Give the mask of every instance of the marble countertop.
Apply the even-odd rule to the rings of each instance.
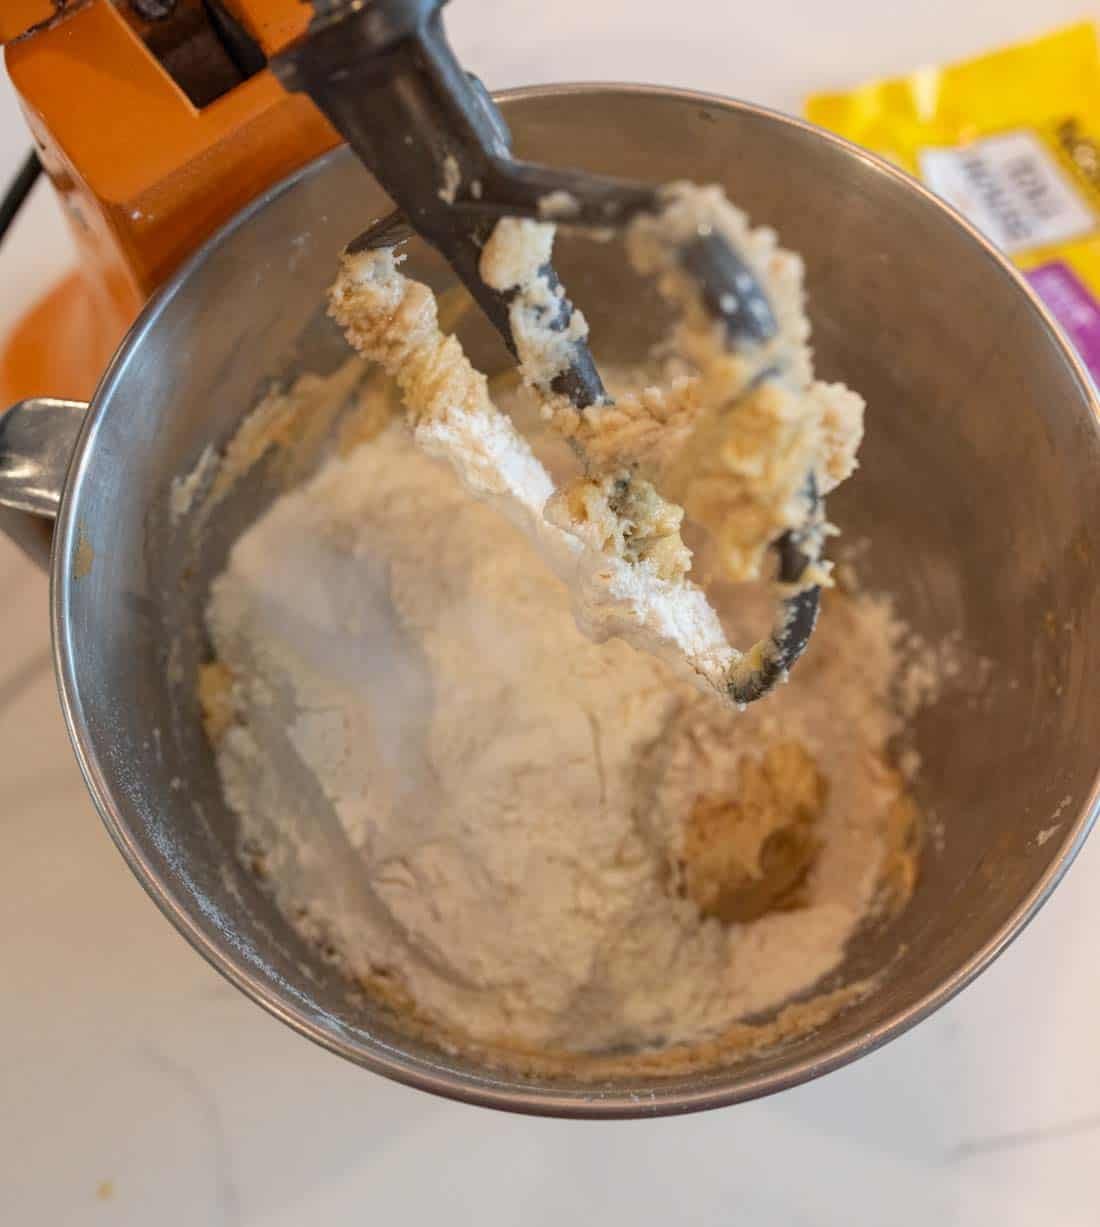
[[[766,1227],[926,1227],[928,1223],[1015,1227],[1096,1227],[1100,1213],[1100,1042],[1096,934],[1100,929],[1100,840],[1093,838],[1046,909],[1000,961],[955,1002],[886,1049],[814,1084],[753,1104],[685,1119],[603,1124],[529,1120],[443,1102],[364,1073],[298,1038],[226,985],[170,928],[125,868],[85,795],[59,714],[48,653],[46,579],[0,539],[0,1221],[15,1227],[99,1224],[304,1225],[371,1222],[513,1224],[735,1223]],[[625,0],[460,0],[449,18],[461,55],[494,87],[555,79],[629,78],[714,89],[797,111],[804,92],[979,50],[1089,12],[1071,0],[930,0],[892,8],[862,0],[776,0],[757,6],[698,0],[648,7]],[[0,327],[68,264],[70,247],[49,189],[41,184],[1,254]],[[0,89],[0,177],[9,176],[29,142],[6,80]]]

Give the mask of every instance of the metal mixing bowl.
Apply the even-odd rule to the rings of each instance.
[[[121,348],[83,423],[61,500],[52,559],[52,621],[62,704],[83,773],[106,826],[148,892],[183,934],[226,978],[307,1037],[372,1070],[436,1093],[512,1110],[594,1117],[672,1113],[717,1106],[776,1091],[828,1071],[880,1045],[941,1005],[1006,947],[1047,896],[1077,851],[1097,811],[1100,734],[1100,584],[1100,433],[1095,396],[1081,367],[1043,310],[1005,260],[925,190],[881,161],[795,120],[717,98],[654,89],[587,87],[519,91],[502,100],[521,155],[639,179],[714,181],[806,258],[819,370],[864,392],[870,413],[862,470],[830,508],[851,539],[869,538],[865,578],[894,593],[910,621],[933,642],[958,632],[966,651],[992,662],[982,691],[952,688],[917,721],[917,742],[925,763],[921,801],[944,829],[942,851],[929,844],[917,893],[899,921],[860,936],[834,983],[882,972],[878,989],[802,1040],[695,1077],[589,1084],[510,1077],[408,1039],[382,1009],[350,999],[341,978],[300,941],[234,857],[234,829],[200,725],[192,681],[206,647],[200,623],[207,588],[234,537],[282,488],[272,466],[262,466],[234,492],[196,550],[169,510],[172,480],[190,471],[207,444],[224,442],[273,377],[336,366],[346,351],[318,309],[342,245],[386,207],[377,188],[344,150],[325,157],[266,194],[199,252],[147,309]],[[607,304],[642,303],[616,250],[565,242],[560,268],[605,353],[629,354],[645,337],[643,305],[614,317]],[[7,420],[7,448],[24,448],[22,475],[41,495],[22,504],[49,511],[57,460],[34,473],[35,428],[66,442],[80,410],[57,405],[24,409]],[[495,341],[475,324],[468,338],[479,361],[503,362]],[[445,285],[446,270],[421,251],[414,270]]]

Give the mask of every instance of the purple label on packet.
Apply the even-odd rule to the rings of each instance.
[[[1074,343],[1095,379],[1100,383],[1100,305],[1074,272],[1064,262],[1056,261],[1028,270],[1025,275],[1031,284]]]

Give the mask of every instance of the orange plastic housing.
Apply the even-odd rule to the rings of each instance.
[[[198,245],[256,195],[340,140],[306,97],[287,94],[266,68],[198,109],[151,52],[112,0],[70,0],[58,8],[52,0],[0,0],[0,33],[9,72],[46,171],[62,201],[76,239],[80,267],[29,311],[0,349],[0,408],[32,394],[87,398],[123,334],[146,299]],[[310,10],[298,0],[229,0],[228,6],[269,57],[303,32]]]

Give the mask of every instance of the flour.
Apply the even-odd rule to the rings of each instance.
[[[903,636],[887,602],[832,592],[796,682],[742,714],[714,700],[760,661],[777,594],[763,579],[765,558],[779,536],[796,530],[811,560],[797,584],[828,584],[828,566],[817,558],[825,530],[807,490],[829,491],[854,470],[864,402],[845,388],[814,382],[800,261],[711,189],[667,190],[659,216],[632,224],[627,249],[678,312],[676,376],[579,411],[552,387],[588,333],[580,311],[562,319],[562,291],[548,272],[555,228],[546,221],[500,221],[486,242],[479,271],[507,300],[527,400],[503,406],[443,323],[432,291],[404,276],[392,251],[346,255],[329,308],[360,356],[391,376],[403,410],[375,383],[318,475],[280,498],[237,542],[211,594],[207,620],[216,658],[202,669],[198,688],[227,801],[239,818],[242,855],[287,917],[322,954],[432,1040],[508,1064],[600,1078],[630,1060],[681,1073],[799,1034],[848,1002],[859,984],[800,1000],[840,965],[856,928],[907,899],[916,875],[916,811],[888,748],[903,728],[893,702]],[[685,240],[719,231],[771,294],[779,335],[733,345],[679,265]],[[311,412],[303,396],[323,389],[297,386],[272,402],[281,437]],[[693,583],[682,526],[708,537],[710,588]],[[240,455],[268,447],[268,427],[244,423]],[[565,199],[545,201],[546,219],[570,212]],[[731,647],[726,631],[757,644],[744,654]]]
[[[282,498],[240,538],[212,591],[207,620],[216,652],[217,762],[228,801],[239,817],[243,851],[287,916],[355,979],[394,986],[391,994],[457,1044],[580,1055],[711,1041],[745,1015],[779,1006],[839,965],[846,942],[874,902],[891,850],[887,816],[903,785],[885,762],[885,744],[900,728],[887,697],[900,634],[886,605],[833,594],[795,684],[739,716],[679,681],[665,664],[617,639],[595,644],[577,631],[566,586],[548,570],[527,536],[416,446],[404,425],[394,424]],[[824,805],[814,819],[815,854],[789,906],[734,925],[706,916],[682,887],[685,825],[701,794],[726,797],[740,765],[779,741],[797,741],[825,778]],[[741,588],[726,616],[739,632],[768,609],[767,593],[754,604]]]

